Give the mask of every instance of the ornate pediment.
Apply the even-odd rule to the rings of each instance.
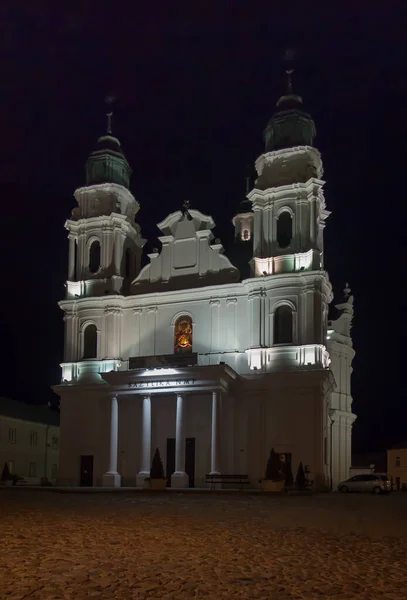
[[[164,235],[159,238],[162,244],[161,252],[155,251],[149,255],[150,262],[132,283],[132,293],[146,293],[166,289],[180,289],[235,282],[239,280],[239,272],[224,254],[222,243],[211,243],[214,237],[211,230],[215,225],[211,216],[203,215],[200,211],[187,208],[183,211],[178,211],[170,215],[157,225]]]

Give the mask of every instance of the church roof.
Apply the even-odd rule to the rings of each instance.
[[[97,144],[94,152],[108,150],[116,152],[124,156],[119,139],[111,135],[106,134],[102,136],[97,140]]]
[[[92,185],[106,183],[115,183],[123,186],[129,188],[130,184],[131,170],[124,153],[120,142],[118,138],[112,135],[111,121],[112,113],[107,113],[108,120],[106,133],[98,138],[95,148],[90,155],[86,164],[86,185]]]
[[[292,70],[287,70],[288,79],[286,93],[281,96],[277,102],[275,111],[264,132],[265,146],[266,152],[298,146],[312,146],[314,138],[316,134],[315,125],[310,115],[304,111],[302,98],[293,92],[291,78]]]
[[[49,425],[59,426],[60,422],[60,418],[59,411],[50,409],[47,405],[31,405],[8,398],[0,397],[0,416]]]

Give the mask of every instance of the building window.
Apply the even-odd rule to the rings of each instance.
[[[249,241],[250,239],[250,234],[249,230],[245,229],[242,234],[242,239],[245,241]]]
[[[54,450],[58,450],[59,445],[59,441],[58,437],[54,436],[52,438],[52,449]]]
[[[9,468],[9,473],[13,474],[14,472],[14,465],[12,460],[5,461],[7,462],[8,470]]]
[[[274,319],[274,344],[291,344],[293,341],[293,325],[292,310],[290,306],[286,305],[282,305],[277,308],[275,312]]]
[[[101,249],[100,243],[98,240],[94,240],[91,244],[89,250],[89,271],[92,273],[96,273],[100,267]]]
[[[57,477],[57,464],[52,464],[51,471],[51,479],[56,479]]]
[[[31,432],[30,437],[30,445],[33,446],[37,446],[38,439],[37,438],[37,432]]]
[[[175,324],[174,333],[174,353],[188,353],[192,352],[193,333],[193,329],[192,320],[189,316],[182,316],[177,319]]]
[[[280,248],[285,248],[289,246],[292,239],[292,218],[291,213],[285,210],[279,214],[277,222],[277,243]]]
[[[29,477],[36,477],[36,463],[34,462],[30,462],[29,465]]]
[[[401,463],[400,462],[400,457],[396,457],[396,462],[395,466],[398,467],[400,467]]]
[[[85,327],[84,333],[84,346],[83,359],[93,359],[97,358],[97,329],[94,324],[90,324]]]
[[[11,428],[10,430],[9,428],[9,443],[14,444],[16,443],[16,430],[15,428]]]

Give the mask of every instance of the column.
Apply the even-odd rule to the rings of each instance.
[[[69,235],[69,254],[68,277],[68,281],[72,281],[75,280],[75,265],[76,251],[75,253],[76,246],[76,242],[75,238],[71,235]]]
[[[151,460],[151,395],[146,395],[143,397],[142,412],[141,448],[141,467],[136,479],[136,483],[137,487],[147,487],[146,479],[150,476]]]
[[[110,399],[110,442],[109,446],[110,450],[109,463],[109,470],[103,475],[103,487],[120,487],[121,483],[121,477],[117,471],[118,455],[118,401],[117,396],[112,396]]]
[[[211,316],[211,353],[214,354],[219,352],[219,320],[220,300],[210,300]],[[211,364],[217,364],[217,358],[215,358],[215,362],[213,363],[213,356],[210,363]]]
[[[228,298],[226,301],[227,313],[226,318],[227,330],[225,336],[227,340],[226,349],[230,351],[234,351],[238,349],[239,343],[237,339],[236,330],[236,316],[237,298]]]
[[[261,327],[261,292],[253,292],[249,297],[249,304],[251,312],[251,342],[250,346],[253,348],[259,348],[261,345],[260,335]]]
[[[122,247],[122,243],[121,232],[119,228],[114,228],[114,257],[115,271],[115,275],[120,276],[122,275],[121,270]]]
[[[176,488],[183,488],[188,487],[189,479],[188,475],[185,472],[185,413],[184,398],[181,394],[177,394],[176,415],[176,432],[175,455],[175,471],[171,477],[171,487]]]
[[[211,470],[210,474],[220,474],[219,465],[219,392],[213,390],[212,395],[212,420],[211,443]]]

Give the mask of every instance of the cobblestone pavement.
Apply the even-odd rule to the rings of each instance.
[[[77,599],[88,598],[136,600],[153,599],[180,600],[197,598],[222,599],[337,599],[406,600],[407,594],[407,493],[385,496],[328,494],[308,497],[283,497],[243,494],[161,494],[119,493],[68,494],[22,490],[0,490],[0,599]]]

